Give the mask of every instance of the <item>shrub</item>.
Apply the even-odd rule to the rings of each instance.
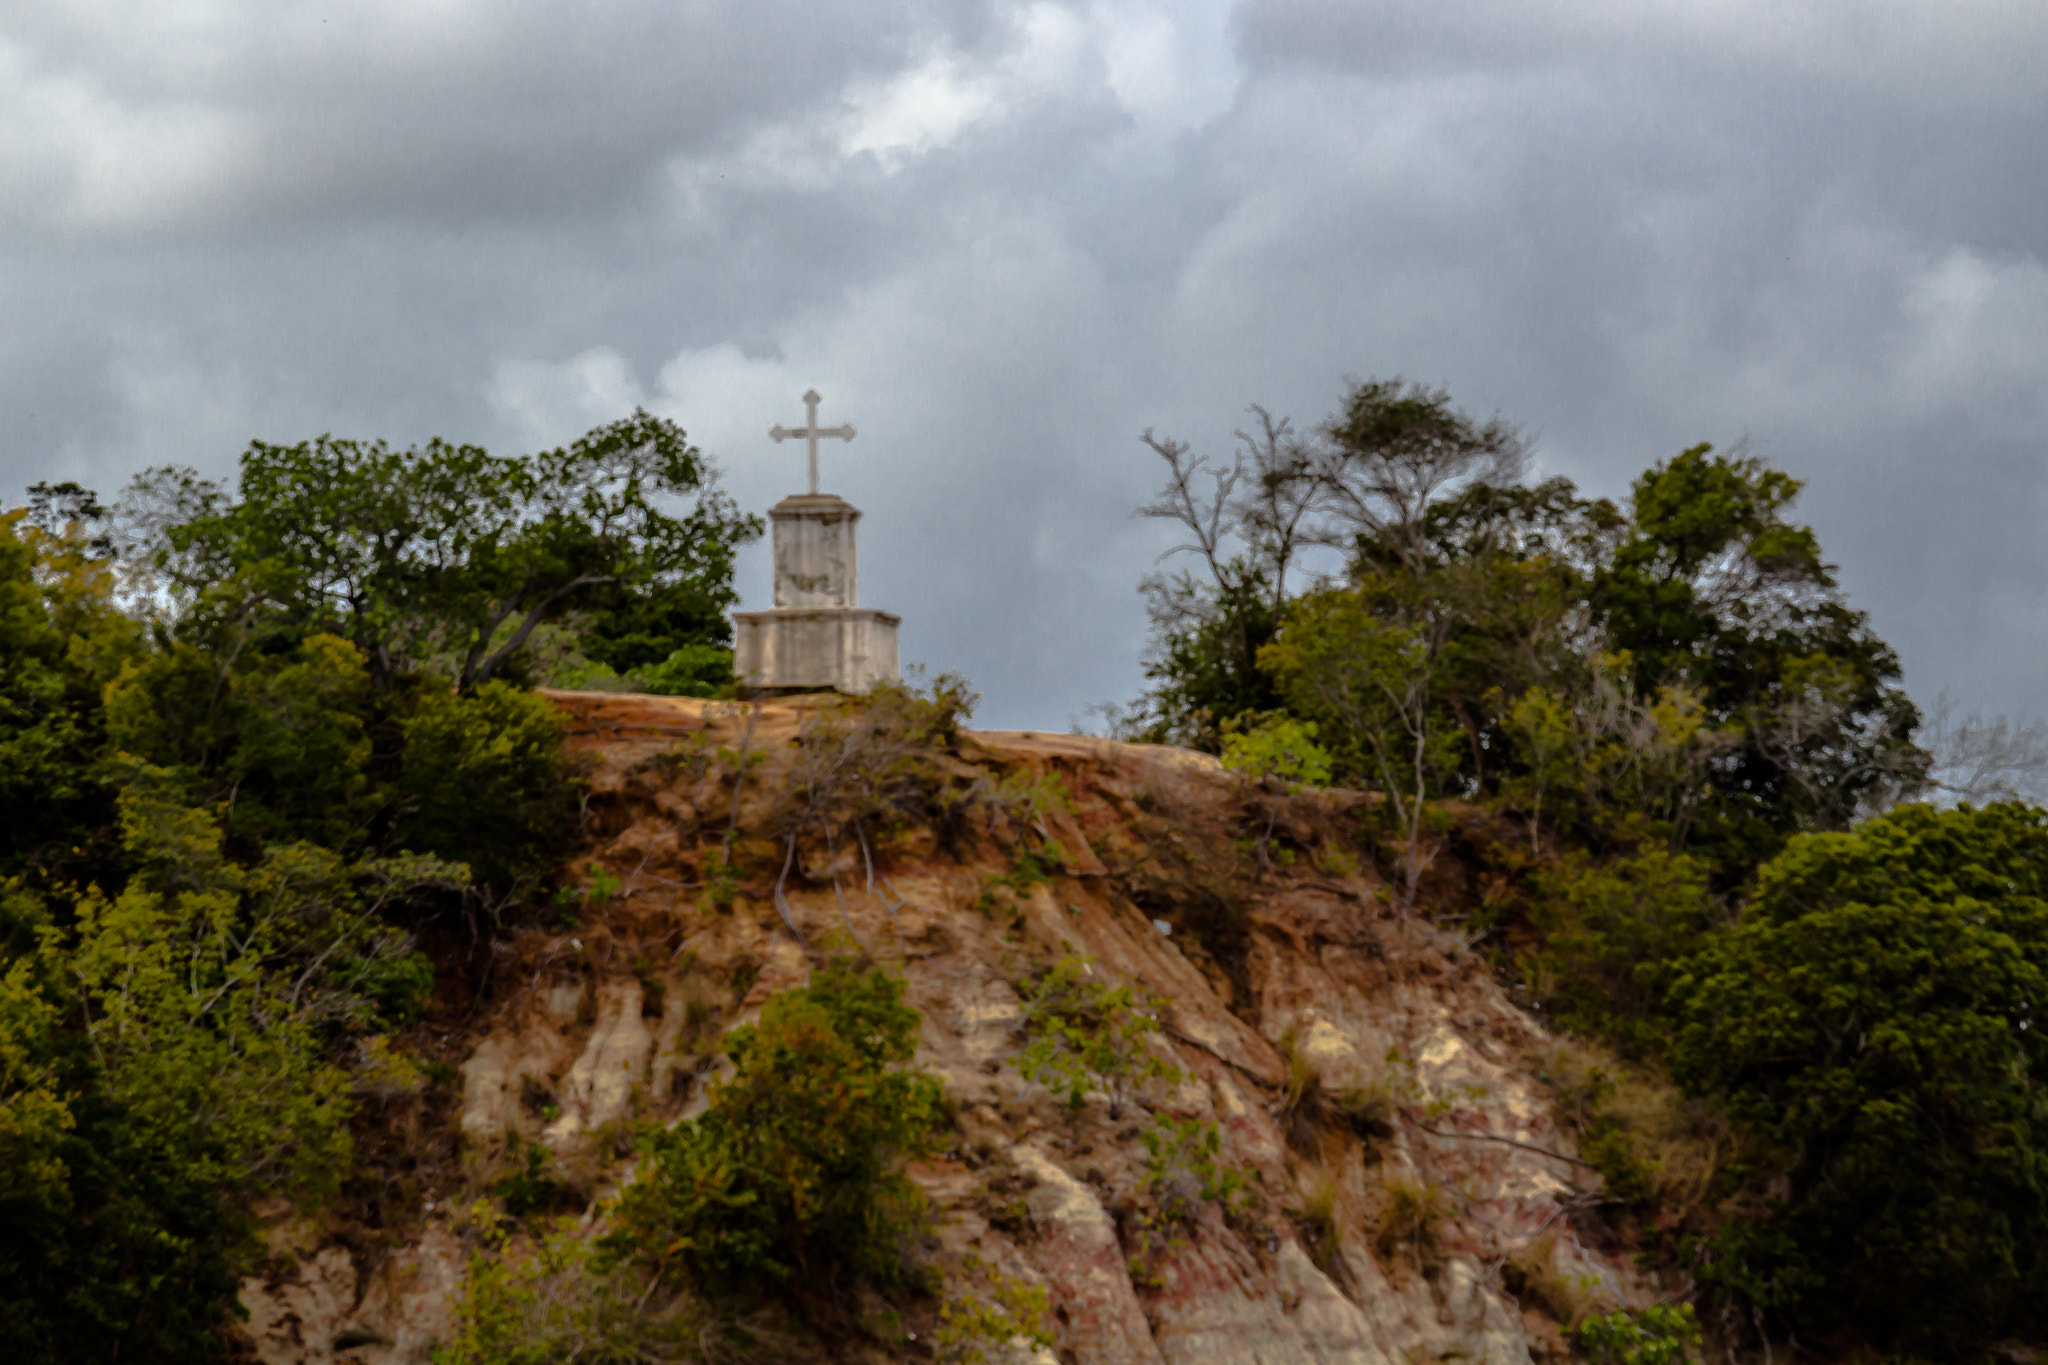
[[[1221,1162],[1221,1131],[1215,1122],[1159,1115],[1141,1137],[1147,1152],[1146,1187],[1163,1217],[1172,1223],[1190,1219],[1199,1203],[1217,1202],[1228,1206],[1244,1187],[1242,1172]]]
[[[578,791],[563,755],[564,717],[546,698],[495,681],[482,684],[473,695],[460,695],[443,682],[425,681],[411,713],[402,721],[404,752],[395,792],[399,813],[394,842],[468,864],[476,881],[503,895],[554,870],[577,819]]]
[[[1703,860],[1654,848],[1601,862],[1574,861],[1536,878],[1533,919],[1544,944],[1522,964],[1536,993],[1555,1019],[1571,1027],[1608,1037],[1636,1056],[1653,1051],[1663,1038],[1661,975],[1671,962],[1696,948],[1710,921],[1712,907]]]
[[[619,1197],[616,1230],[603,1241],[606,1262],[643,1262],[664,1275],[672,1269],[704,1292],[747,1298],[769,1293],[814,1291],[849,1277],[889,1283],[902,1275],[899,1238],[914,1222],[920,1199],[897,1163],[932,1149],[942,1123],[941,1090],[935,1079],[902,1068],[914,1055],[920,1015],[902,1002],[903,982],[841,958],[818,968],[809,986],[770,996],[758,1024],[733,1031],[726,1049],[736,1071],[712,1090],[708,1109],[699,1119],[644,1138],[642,1178]]]
[[[1942,812],[1912,806],[1847,832],[1798,836],[1762,871],[1757,896],[1740,921],[1679,966],[1671,995],[1681,1023],[1670,1056],[1680,1082],[1720,1098],[1775,1147],[1787,1197],[1773,1221],[1724,1229],[1701,1276],[1720,1291],[1772,1310],[1803,1337],[1851,1323],[1879,1342],[1950,1357],[1966,1355],[2002,1335],[2039,1329],[2048,1291],[2048,1116],[2039,1099],[2048,1074],[2048,911],[2048,811],[2010,804]]]
[[[728,647],[693,642],[677,648],[661,661],[644,665],[626,674],[627,681],[639,689],[652,694],[701,698],[715,697],[732,685],[733,653]]]
[[[1386,1199],[1374,1236],[1374,1249],[1382,1260],[1390,1260],[1398,1255],[1405,1256],[1420,1269],[1431,1271],[1442,1262],[1441,1227],[1448,1217],[1448,1209],[1441,1189],[1433,1184],[1395,1179],[1388,1182],[1385,1189]]]
[[[1066,956],[1041,978],[1024,1003],[1023,1025],[1029,1041],[1018,1061],[1024,1078],[1045,1083],[1075,1111],[1082,1109],[1087,1093],[1097,1089],[1109,1097],[1111,1119],[1117,1119],[1136,1088],[1153,1079],[1178,1079],[1182,1073],[1153,1049],[1149,1039],[1158,1032],[1156,1000],[1128,984],[1119,984],[1096,976],[1094,966],[1084,958]]]
[[[963,1365],[978,1365],[991,1359],[989,1348],[1005,1349],[1021,1342],[1036,1350],[1053,1345],[1044,1327],[1051,1308],[1047,1288],[1000,1272],[977,1257],[969,1257],[961,1275],[966,1293],[950,1293],[941,1305],[935,1347],[938,1361]]]
[[[1556,1266],[1558,1238],[1554,1231],[1545,1231],[1509,1256],[1503,1268],[1504,1282],[1523,1305],[1538,1308],[1569,1329],[1585,1320],[1591,1301],[1590,1291],[1595,1283],[1591,1277],[1565,1275]]]
[[[1336,1178],[1326,1173],[1319,1177],[1300,1207],[1291,1213],[1304,1250],[1314,1264],[1334,1280],[1342,1284],[1348,1277],[1342,1251],[1342,1234],[1339,1222],[1341,1187]]]
[[[1702,1336],[1690,1304],[1652,1306],[1641,1310],[1619,1310],[1588,1319],[1570,1332],[1573,1340],[1595,1365],[1676,1365],[1690,1359]]]
[[[1697,1231],[1696,1220],[1710,1210],[1739,1166],[1738,1135],[1722,1112],[1697,1097],[1687,1097],[1652,1069],[1619,1060],[1593,1043],[1561,1043],[1547,1060],[1541,1075],[1555,1089],[1563,1116],[1576,1132],[1580,1152],[1601,1174],[1606,1194],[1625,1203],[1654,1223],[1668,1246]]]
[[[1282,1040],[1282,1053],[1286,1066],[1286,1076],[1280,1100],[1279,1116],[1285,1137],[1299,1151],[1308,1156],[1318,1155],[1324,1130],[1333,1110],[1332,1100],[1316,1067],[1300,1049],[1293,1033],[1289,1032]]]
[[[735,1323],[719,1321],[689,1296],[664,1290],[641,1269],[594,1267],[591,1244],[567,1224],[533,1243],[516,1249],[502,1246],[476,1252],[455,1305],[455,1327],[450,1339],[433,1353],[434,1365],[554,1365],[563,1361],[587,1361],[602,1365],[693,1365],[739,1358],[737,1350],[751,1334]]]

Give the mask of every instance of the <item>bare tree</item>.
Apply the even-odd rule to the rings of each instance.
[[[2048,722],[2039,718],[2021,723],[2001,714],[1987,717],[1975,712],[1957,718],[1953,703],[1945,692],[1935,702],[1919,736],[1920,744],[1932,756],[1926,786],[1947,801],[1977,804],[2000,800],[2023,800],[2040,804],[2048,793]]]
[[[1312,472],[1322,519],[1311,534],[1320,542],[1349,552],[1363,534],[1391,548],[1410,572],[1421,572],[1427,559],[1424,532],[1429,505],[1459,489],[1479,483],[1507,484],[1519,481],[1528,456],[1528,443],[1520,430],[1496,418],[1481,425],[1450,406],[1449,391],[1396,379],[1359,384],[1349,396],[1345,412],[1325,426],[1322,441],[1312,447]]]
[[[1310,522],[1322,500],[1314,452],[1284,416],[1276,421],[1264,407],[1254,403],[1247,409],[1257,420],[1257,432],[1236,431],[1239,469],[1249,466],[1250,482],[1235,505],[1242,538],[1252,547],[1258,563],[1270,567],[1272,606],[1277,613],[1287,600],[1287,573],[1307,541]]]
[[[1162,563],[1180,554],[1191,553],[1201,558],[1218,593],[1228,581],[1229,541],[1240,534],[1234,495],[1245,474],[1241,452],[1227,468],[1211,464],[1206,456],[1190,456],[1188,443],[1170,437],[1158,438],[1149,427],[1139,439],[1168,464],[1168,478],[1153,501],[1137,508],[1137,516],[1179,522],[1189,536],[1161,554],[1154,563]],[[1153,574],[1141,579],[1140,588],[1147,596],[1155,625],[1168,630],[1210,618],[1214,610],[1210,597],[1185,569],[1177,575]],[[1198,486],[1205,475],[1211,483],[1207,489]]]
[[[1277,614],[1288,599],[1287,575],[1310,538],[1310,523],[1322,503],[1316,454],[1285,417],[1275,419],[1263,406],[1251,404],[1256,429],[1235,431],[1238,443],[1227,466],[1190,453],[1188,443],[1145,431],[1139,438],[1168,464],[1168,477],[1153,501],[1138,507],[1137,515],[1180,523],[1188,537],[1163,552],[1158,563],[1184,553],[1198,556],[1206,567],[1209,584],[1198,584],[1190,574],[1148,576],[1140,586],[1152,601],[1154,621],[1166,629],[1213,618],[1218,600],[1232,593],[1255,593],[1263,606]]]

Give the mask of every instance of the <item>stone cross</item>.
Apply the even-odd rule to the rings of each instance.
[[[821,428],[818,424],[817,410],[822,397],[813,389],[807,391],[802,398],[807,408],[808,421],[805,427],[792,430],[777,424],[768,433],[778,444],[787,439],[802,437],[807,440],[809,469],[809,491],[812,496],[819,493],[818,473],[818,441],[820,437],[837,438],[850,442],[856,433],[851,423],[831,428]]]

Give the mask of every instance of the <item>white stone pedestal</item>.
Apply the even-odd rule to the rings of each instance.
[[[833,494],[791,495],[771,509],[774,570],[773,609],[735,613],[735,675],[748,689],[765,692],[834,690],[847,693],[864,691],[876,682],[900,678],[897,638],[899,616],[858,606],[855,531],[861,512]]]

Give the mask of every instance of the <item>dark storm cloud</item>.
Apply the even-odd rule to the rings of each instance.
[[[182,7],[85,1],[24,6],[6,25],[15,117],[63,123],[41,148],[17,137],[0,170],[33,179],[36,195],[13,197],[15,215],[81,231],[135,232],[174,227],[229,235],[256,226],[389,217],[442,222],[569,212],[601,217],[635,192],[662,157],[715,145],[759,121],[828,100],[847,81],[890,73],[918,46],[973,31],[975,14],[939,3],[750,4],[735,0],[571,6],[520,0],[497,3],[365,3],[312,7],[235,3]]]
[[[813,384],[862,437],[826,455],[827,481],[862,505],[865,600],[904,612],[906,654],[976,677],[991,721],[1058,726],[1087,701],[1134,691],[1144,620],[1132,587],[1168,539],[1128,517],[1155,477],[1135,433],[1154,425],[1221,452],[1251,399],[1314,422],[1355,375],[1409,373],[1533,428],[1544,463],[1603,493],[1690,442],[1743,438],[1811,483],[1803,508],[1926,698],[1946,686],[1970,706],[2040,712],[2048,407],[2048,177],[2039,143],[2048,31],[2031,6],[1252,3],[1248,4],[489,5],[416,2],[293,15],[274,7],[43,6],[0,19],[0,454],[9,484],[60,474],[114,485],[148,459],[225,468],[243,442],[333,429],[413,440],[435,432],[515,446],[555,441],[641,402],[679,417],[756,507],[795,487],[801,459],[762,435]],[[741,587],[766,591],[758,555]]]

